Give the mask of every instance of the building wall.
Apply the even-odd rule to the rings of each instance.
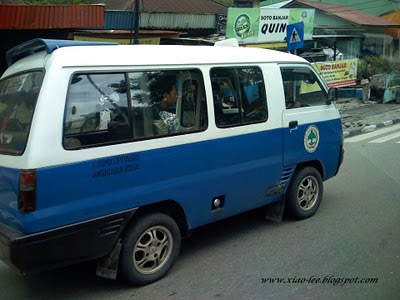
[[[314,26],[318,27],[318,25],[329,26],[353,26],[355,25],[351,23],[334,16],[327,14],[323,13],[319,10],[315,10],[315,13]]]
[[[337,43],[337,48],[343,53],[344,57],[344,59],[359,58],[360,54],[360,46],[361,40],[359,39],[351,39],[347,40],[338,40]]]

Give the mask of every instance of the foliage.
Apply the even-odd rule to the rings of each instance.
[[[382,57],[376,56],[366,56],[362,59],[359,59],[358,63],[357,76],[358,79],[361,79],[361,75],[363,71],[367,68],[367,63],[370,62],[372,66],[372,73],[375,74],[399,73],[400,73],[400,64],[398,63],[391,62],[386,59]]]
[[[221,4],[226,6],[229,7],[233,7],[234,5],[234,0],[217,0],[217,2],[221,3]]]

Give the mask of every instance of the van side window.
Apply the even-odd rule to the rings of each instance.
[[[166,136],[201,131],[207,129],[207,112],[205,98],[204,86],[201,72],[198,70],[170,70],[166,71],[158,71],[136,72],[129,73],[131,103],[133,110],[133,130],[135,139],[144,139],[159,136]]]
[[[264,83],[261,69],[257,67],[231,67],[229,68],[212,68],[210,74],[212,86],[216,125],[221,128],[261,122],[266,121],[268,117],[266,96]]]
[[[64,147],[67,149],[76,149],[82,147],[101,145],[126,141],[132,139],[132,133],[130,127],[130,117],[127,97],[125,75],[121,73],[117,74],[75,74],[72,78],[67,97],[67,103],[64,128]]]
[[[325,105],[327,101],[327,94],[321,83],[315,74],[311,69],[304,67],[281,67],[281,71],[284,89],[286,108],[289,109],[303,107]]]

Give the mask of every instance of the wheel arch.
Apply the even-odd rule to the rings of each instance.
[[[312,167],[316,169],[320,174],[323,181],[325,180],[325,173],[324,168],[322,164],[319,160],[310,160],[312,161],[303,162],[297,165],[295,171],[296,172],[306,167]]]
[[[165,200],[163,201],[139,207],[126,227],[127,229],[137,219],[147,214],[154,213],[162,213],[167,215],[171,217],[177,224],[180,230],[182,236],[187,236],[190,228],[186,215],[183,208],[177,201],[171,200]]]

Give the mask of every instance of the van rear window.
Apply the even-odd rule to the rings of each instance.
[[[27,142],[32,119],[37,99],[44,75],[42,71],[32,71],[6,78],[0,81],[0,153],[14,155],[22,155],[25,149]]]

